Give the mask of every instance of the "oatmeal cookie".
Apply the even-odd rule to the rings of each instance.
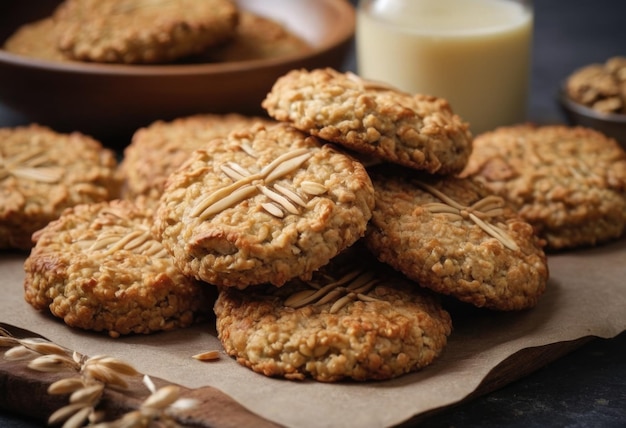
[[[525,220],[534,226],[538,234],[546,240],[550,249],[563,249],[594,245],[621,236],[626,223],[626,154],[615,141],[593,130],[579,127],[568,127],[559,125],[535,126],[529,124],[501,128],[478,136],[475,141],[475,149],[465,170],[462,174],[480,181],[493,192],[509,200]]]
[[[346,379],[362,381],[387,379],[420,369],[432,363],[444,349],[452,327],[450,317],[433,294],[421,289],[366,254],[348,259],[342,254],[321,269],[308,281],[292,280],[282,287],[262,286],[244,290],[226,288],[221,290],[215,305],[218,336],[228,354],[236,358],[239,363],[264,375],[299,380],[309,377],[322,382],[330,382]]]
[[[342,73],[328,68],[309,71],[303,70],[294,70],[279,78],[262,104],[271,116],[280,121],[288,122],[297,128],[326,140],[343,145],[353,150],[416,169],[439,174],[455,173],[463,169],[471,151],[471,135],[467,124],[454,114],[446,100],[421,94],[409,95],[391,87],[363,79],[351,73]]]
[[[179,118],[172,121],[157,121],[135,132],[130,143],[124,150],[124,158],[120,165],[120,171],[125,181],[123,191],[124,198],[132,199],[141,195],[157,201],[160,196],[167,177],[187,160],[189,156],[194,150],[202,148],[210,141],[216,138],[225,137],[232,131],[250,126],[256,122],[273,123],[269,120],[259,117],[250,117],[232,113],[224,115],[202,114]]]
[[[390,265],[423,286],[473,305],[498,310],[518,310],[533,307],[545,289],[549,274],[543,243],[534,233],[532,226],[526,222],[498,196],[493,195],[482,186],[470,180],[453,177],[436,178],[396,171],[395,175],[391,171],[379,169],[371,173],[376,195],[376,204],[365,238],[368,248],[382,261]]]
[[[236,34],[234,38],[221,46],[207,50],[205,59],[212,62],[228,62],[265,59],[305,53],[311,49],[310,45],[297,35],[287,29],[280,23],[266,17],[260,16],[248,11],[241,11]]]
[[[201,51],[209,47],[217,45],[234,36],[238,21],[238,9],[235,3],[230,0],[65,0],[54,13],[54,19],[63,26],[58,38],[58,48],[66,55],[77,60],[112,63],[166,63]]]
[[[31,238],[32,233],[43,227],[50,221],[57,218],[65,208],[82,203],[98,202],[115,198],[119,195],[120,181],[117,174],[117,161],[113,152],[105,148],[97,141],[81,133],[62,134],[37,124],[14,128],[0,128],[0,248],[30,249],[33,244]]]
[[[169,177],[155,215],[155,233],[174,256],[182,272],[216,285],[243,287],[267,282],[280,286],[293,277],[310,274],[363,235],[374,201],[371,181],[362,164],[328,144],[322,145],[320,141],[282,123],[266,126],[260,123],[248,129],[231,133],[227,138],[214,140],[204,149],[195,152],[186,164]]]
[[[115,200],[100,203],[79,205],[65,211],[62,216],[35,234],[36,244],[24,265],[25,273],[24,289],[26,301],[38,310],[49,310],[71,327],[107,332],[112,337],[133,333],[146,333],[188,326],[194,321],[196,315],[211,308],[202,290],[208,287],[185,276],[175,267],[172,258],[150,232],[152,213],[140,202]]]
[[[16,30],[4,43],[3,49],[9,52],[34,58],[55,61],[66,61],[70,60],[57,48],[55,41],[58,33],[57,24],[52,18],[48,17],[34,22],[23,25]]]

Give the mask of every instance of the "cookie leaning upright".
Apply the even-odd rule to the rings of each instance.
[[[579,127],[519,125],[501,128],[478,136],[475,141],[475,149],[462,175],[475,178],[495,193],[510,201],[526,221],[532,224],[539,235],[544,238],[551,249],[564,249],[598,244],[623,235],[626,225],[626,153],[615,141],[594,130]]]
[[[58,48],[68,56],[77,60],[113,63],[151,63],[168,62],[196,53],[234,37],[238,21],[238,7],[230,0],[65,0],[57,9],[53,15],[55,20],[61,27],[58,37]]]
[[[155,233],[174,256],[179,267],[187,274],[217,285],[243,287],[267,282],[280,286],[293,277],[310,274],[363,235],[374,203],[372,183],[362,164],[328,144],[324,145],[317,139],[282,123],[266,126],[259,124],[243,131],[232,132],[227,138],[212,141],[206,149],[195,151],[188,162],[169,177],[155,216]]]
[[[363,79],[351,73],[342,73],[328,68],[309,71],[303,70],[294,70],[279,78],[261,105],[277,120],[287,122],[299,129],[319,137],[345,146],[353,150],[416,169],[439,174],[448,174],[458,172],[464,167],[471,151],[471,135],[467,125],[453,111],[446,100],[428,95],[411,95],[385,85]]]
[[[81,133],[61,134],[43,126],[32,125],[15,128],[0,128],[0,248],[10,248],[29,249],[33,244],[31,238],[32,233],[45,226],[48,222],[57,218],[65,208],[79,204],[109,200],[118,196],[120,183],[116,173],[117,163],[113,152],[105,148],[97,141]]]
[[[423,176],[395,170],[378,170],[371,173],[376,195],[376,206],[365,238],[368,248],[382,261],[390,265],[421,285],[479,307],[501,310],[519,310],[534,306],[545,289],[549,274],[543,243],[534,233],[533,228],[499,197],[472,180],[453,177],[440,178]]]
[[[107,332],[112,337],[134,333],[146,333],[188,326],[195,320],[196,314],[211,310],[204,293],[205,286],[183,275],[174,265],[172,258],[150,232],[152,213],[139,202],[116,200],[99,203],[79,205],[65,211],[62,216],[35,234],[36,243],[24,265],[25,274],[24,287],[26,301],[39,310],[49,309],[53,315],[63,319],[67,325],[84,329]]]

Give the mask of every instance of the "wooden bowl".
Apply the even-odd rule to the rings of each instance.
[[[0,102],[24,116],[30,121],[49,126],[61,132],[77,130],[91,135],[112,146],[125,146],[136,129],[159,119],[166,120],[198,113],[222,113],[263,114],[260,103],[278,77],[296,68],[341,67],[352,42],[355,25],[355,8],[346,0],[238,0],[240,7],[283,23],[288,29],[308,41],[314,49],[299,54],[269,59],[222,63],[155,65],[119,65],[71,62],[55,62],[13,54],[0,49]],[[42,0],[27,2],[20,0],[1,0],[0,5],[0,46],[9,35],[22,24],[48,16],[61,1]]]

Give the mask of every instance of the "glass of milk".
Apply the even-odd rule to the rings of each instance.
[[[532,0],[360,0],[357,12],[356,47],[358,72],[362,77],[387,83],[407,92],[433,95],[447,99],[455,112],[470,124],[470,129],[475,135],[502,126],[523,122],[526,118],[530,72],[533,19]]]

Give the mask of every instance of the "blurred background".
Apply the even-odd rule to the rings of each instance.
[[[606,0],[597,0],[593,2],[586,0],[534,0],[534,29],[531,82],[528,115],[529,120],[541,123],[560,122],[564,120],[556,101],[556,94],[561,81],[576,69],[591,63],[601,63],[613,56],[626,56],[626,1]],[[353,49],[345,64],[345,68],[356,71],[356,61]],[[349,0],[354,5],[358,5],[358,0]]]

